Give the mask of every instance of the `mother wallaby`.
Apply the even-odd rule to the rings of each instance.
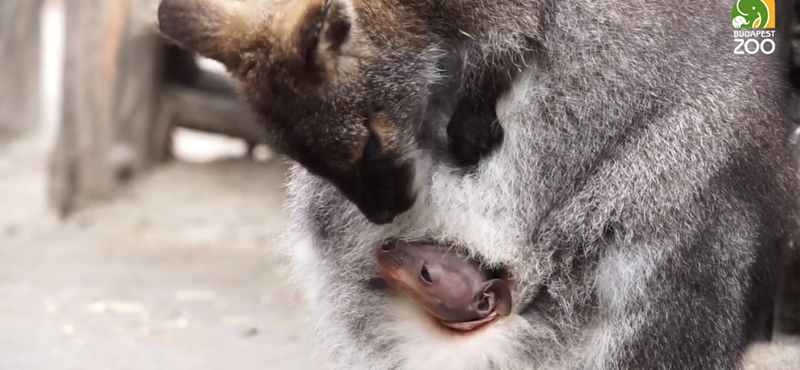
[[[263,117],[281,120],[279,134],[323,140],[330,125],[314,126],[307,118],[323,120],[341,116],[334,99],[389,97],[379,109],[392,121],[425,116],[434,129],[393,137],[401,151],[419,151],[424,141],[431,147],[416,153],[414,205],[387,224],[374,224],[329,181],[296,164],[288,184],[291,222],[284,236],[324,346],[339,370],[737,369],[747,342],[768,336],[779,261],[794,232],[798,185],[783,116],[785,95],[774,57],[766,54],[736,55],[729,14],[734,1],[608,0],[295,0],[289,12],[272,15],[284,0],[253,0],[264,7],[244,11],[221,0],[165,0],[161,27],[173,38],[226,64],[245,85],[245,94],[259,113],[269,111],[270,97],[280,97],[286,115]],[[421,309],[390,292],[378,279],[373,249],[392,237],[456,245],[510,274],[514,306],[510,315],[472,334],[456,336],[433,325]],[[496,112],[505,134],[502,146],[468,172],[456,167],[443,150],[448,111],[438,120],[412,110],[418,101],[435,101],[436,87],[454,79],[458,84],[474,86],[473,78],[511,70],[509,89],[497,99]],[[299,104],[310,96],[338,114],[326,115]],[[307,71],[315,88],[298,93],[297,71]],[[481,93],[463,88],[457,100]],[[368,118],[362,127],[366,138],[374,127]],[[370,88],[346,91],[362,83]],[[302,130],[290,126],[301,121]]]

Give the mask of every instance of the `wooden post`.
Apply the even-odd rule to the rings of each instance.
[[[41,12],[44,0],[0,0],[0,82],[0,139],[0,143],[30,131],[39,127],[41,101],[39,72]]]
[[[50,201],[63,218],[89,202],[109,197],[126,181],[167,159],[169,151],[169,121],[158,119],[162,82],[162,53],[164,45],[142,10],[151,5],[147,0],[65,0],[66,27],[63,99],[58,138],[52,154],[50,170]]]

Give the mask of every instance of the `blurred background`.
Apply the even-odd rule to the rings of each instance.
[[[236,95],[234,85],[220,65],[190,55],[160,39],[155,32],[155,0],[0,0],[0,370],[189,369],[325,369],[325,359],[312,358],[306,314],[293,288],[286,280],[288,269],[274,242],[287,221],[282,207],[287,163],[262,142],[263,134]],[[747,369],[800,369],[800,265],[796,262],[782,294],[774,343],[755,345],[747,358]],[[787,47],[785,58],[794,69],[800,54]],[[794,104],[791,115],[800,124],[800,104]]]
[[[312,362],[303,310],[292,288],[285,283],[287,269],[273,242],[286,222],[282,208],[286,163],[259,142],[260,133],[234,95],[231,83],[219,65],[195,58],[165,44],[153,33],[155,2],[128,0],[0,0],[0,370],[186,369],[323,369],[324,363]]]

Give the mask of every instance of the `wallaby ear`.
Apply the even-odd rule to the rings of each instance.
[[[512,308],[512,298],[510,289],[508,285],[504,280],[498,279],[493,279],[486,282],[483,289],[483,295],[488,295],[490,300],[494,302],[494,310],[498,315],[505,316],[510,315]]]
[[[184,0],[162,0],[158,9],[159,28],[162,34],[185,48],[222,63],[232,70],[238,66],[247,50],[258,47],[260,51],[261,62],[284,68],[300,81],[308,80],[316,82],[335,76],[342,70],[348,56],[353,56],[353,37],[356,14],[350,0],[305,0],[283,1]]]
[[[216,60],[231,68],[238,64],[240,52],[248,40],[244,39],[248,33],[246,13],[241,2],[231,1],[201,0],[162,0],[158,8],[158,14],[159,28],[162,35],[189,50],[208,58]],[[256,33],[257,29],[250,32]]]
[[[290,39],[288,43],[292,46],[288,52],[292,54],[296,63],[291,64],[296,68],[295,73],[297,77],[307,77],[311,73],[310,77],[323,78],[336,74],[341,70],[344,58],[353,55],[353,37],[356,14],[349,0],[315,0],[294,8],[287,17],[282,30]]]

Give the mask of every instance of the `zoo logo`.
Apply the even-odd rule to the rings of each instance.
[[[774,0],[737,0],[731,11],[731,23],[734,29],[745,28],[773,29],[775,26],[775,5]]]

